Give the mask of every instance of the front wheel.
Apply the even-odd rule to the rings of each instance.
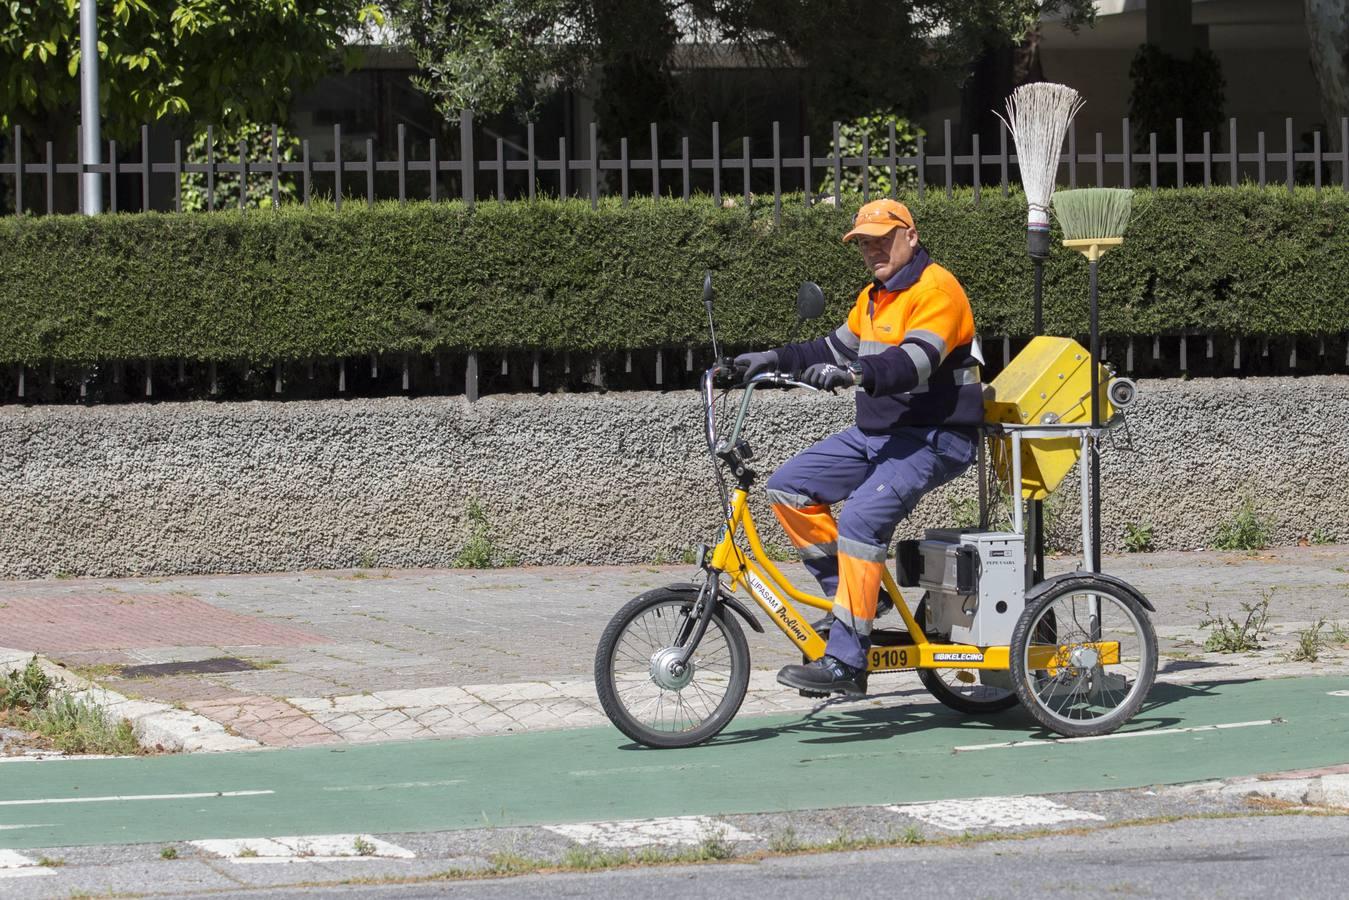
[[[1018,697],[1035,719],[1047,729],[1068,737],[1085,737],[1110,733],[1125,723],[1139,710],[1155,678],[1158,655],[1156,636],[1145,609],[1131,593],[1110,582],[1087,574],[1062,580],[1031,601],[1017,621],[1009,649],[1011,675]]]
[[[623,734],[645,746],[661,749],[688,747],[702,743],[719,733],[736,714],[748,689],[749,649],[742,629],[723,606],[716,612],[687,666],[681,670],[675,665],[696,624],[694,613],[696,594],[662,588],[642,594],[623,606],[606,627],[596,652],[595,675],[597,693],[606,715]]]

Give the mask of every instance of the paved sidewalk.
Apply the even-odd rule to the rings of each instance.
[[[590,679],[597,636],[618,606],[643,590],[690,578],[692,567],[636,567],[314,572],[253,576],[0,582],[0,646],[40,653],[126,697],[165,703],[203,716],[234,734],[271,747],[468,735],[589,725],[603,721]],[[1107,558],[1105,569],[1135,584],[1154,602],[1163,655],[1162,681],[1234,680],[1349,671],[1348,648],[1329,646],[1315,664],[1285,661],[1299,631],[1318,618],[1349,624],[1349,546],[1287,548],[1261,553],[1164,553]],[[743,714],[769,714],[810,708],[811,703],[775,684],[772,673],[794,658],[786,641],[763,619],[768,634],[749,634],[754,671]],[[1268,596],[1273,635],[1266,648],[1253,654],[1204,654],[1201,607],[1243,618],[1241,606]],[[912,674],[877,676],[867,706],[932,702]],[[1074,560],[1052,560],[1051,571],[1068,570]]]

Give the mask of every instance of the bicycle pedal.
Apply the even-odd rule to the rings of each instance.
[[[814,699],[822,699],[830,697],[832,695],[827,692],[821,692],[802,690],[798,690],[798,692],[802,697]]]

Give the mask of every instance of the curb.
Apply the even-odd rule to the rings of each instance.
[[[178,709],[164,703],[132,699],[102,687],[32,652],[0,647],[0,672],[23,667],[35,657],[41,669],[71,698],[100,708],[116,719],[126,718],[132,722],[137,739],[143,747],[178,752],[216,752],[263,749],[257,741],[229,734],[222,725],[191,711]]]
[[[1314,770],[1302,770],[1195,783],[1175,787],[1176,793],[1187,794],[1200,793],[1230,798],[1258,797],[1301,805],[1349,808],[1349,764]]]

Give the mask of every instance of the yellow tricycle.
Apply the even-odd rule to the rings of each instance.
[[[1126,379],[1114,379],[1073,340],[1037,337],[989,386],[978,464],[981,528],[928,529],[923,540],[898,541],[893,576],[887,568],[882,579],[900,620],[896,628],[873,628],[866,673],[912,671],[939,702],[968,715],[993,714],[1021,704],[1045,729],[1074,738],[1115,731],[1138,711],[1155,679],[1158,651],[1147,598],[1124,581],[1093,570],[1097,495],[1085,462],[1105,433],[1118,426],[1135,389]],[[828,630],[813,627],[801,607],[829,611],[833,600],[796,589],[765,551],[750,511],[749,496],[756,479],[751,448],[741,435],[755,391],[766,387],[815,390],[787,373],[762,373],[745,382],[726,359],[707,369],[701,379],[706,441],[720,495],[723,524],[718,540],[698,551],[699,581],[648,590],[623,606],[605,628],[596,653],[594,681],[608,719],[627,737],[650,748],[695,746],[716,736],[737,713],[748,689],[751,660],[741,621],[761,634],[764,628],[741,596],[760,609],[807,661],[824,655]],[[1055,489],[1080,456],[1083,521],[1083,562],[1080,570],[1035,582],[1026,538],[1028,503]],[[988,529],[990,471],[1013,490],[1009,530]],[[825,303],[818,287],[807,282],[797,298],[798,323],[821,315]],[[722,434],[725,402],[736,389],[742,392],[730,431]],[[900,587],[922,589],[922,598],[911,611]],[[714,348],[710,279],[703,286]]]

